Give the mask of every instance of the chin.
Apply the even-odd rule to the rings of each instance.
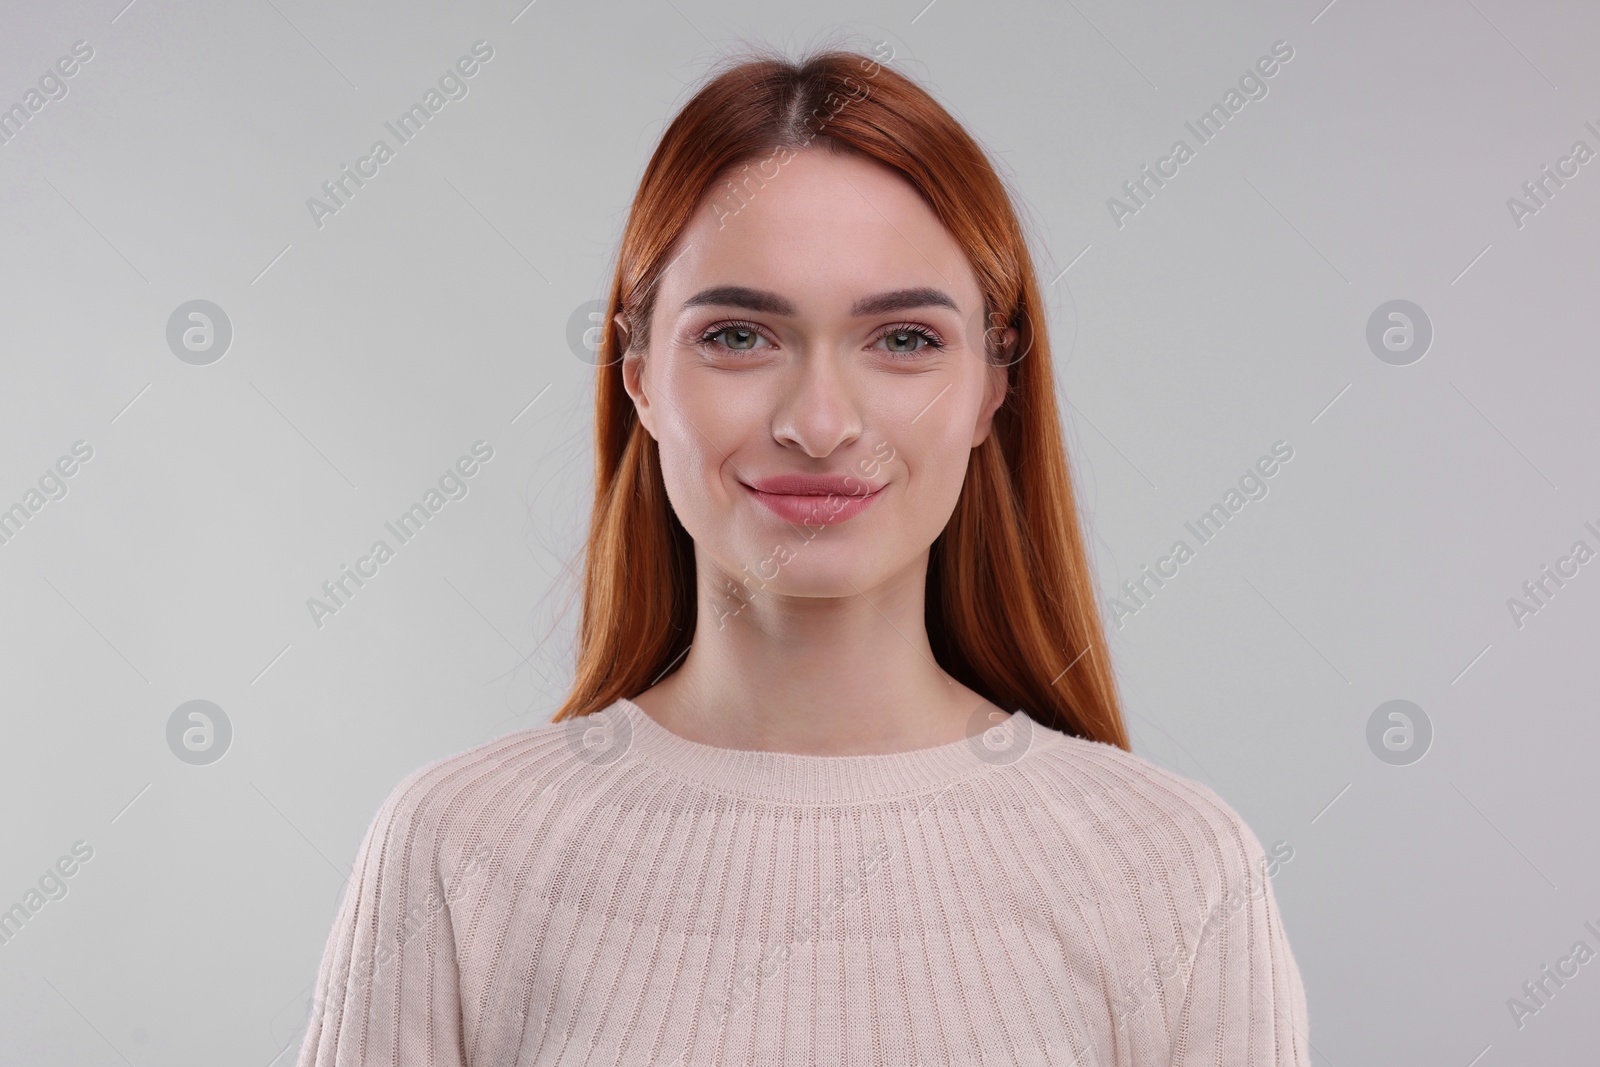
[[[839,531],[825,530],[812,541],[778,542],[742,557],[751,561],[731,567],[724,564],[723,569],[734,584],[761,594],[813,598],[833,598],[854,596],[883,580],[887,570],[877,564],[862,547],[836,535]]]

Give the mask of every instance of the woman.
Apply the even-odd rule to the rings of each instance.
[[[417,770],[390,795],[368,832],[326,952],[300,1064],[883,1064],[1308,1065],[1305,997],[1255,835],[1214,792],[1130,753],[1070,488],[1037,281],[1007,192],[978,145],[927,93],[871,56],[829,51],[798,64],[763,57],[712,78],[666,129],[642,179],[622,241],[597,387],[597,472],[576,683],[554,719]]]

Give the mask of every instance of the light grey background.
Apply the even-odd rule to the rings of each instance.
[[[94,54],[0,151],[0,509],[18,502],[81,439],[94,454],[0,551],[0,909],[18,903],[78,840],[95,853],[0,952],[0,1063],[90,1065],[291,1064],[327,931],[360,837],[387,791],[420,764],[549,718],[570,679],[576,565],[589,508],[593,372],[565,340],[573,313],[601,294],[629,200],[654,140],[715,57],[749,39],[798,50],[839,28],[858,49],[880,40],[982,140],[1022,199],[1047,297],[1070,452],[1107,595],[1161,556],[1280,439],[1294,459],[1112,637],[1137,753],[1216,788],[1262,838],[1294,847],[1274,886],[1307,987],[1316,1064],[1573,1064],[1600,1044],[1600,960],[1590,962],[1519,1028],[1506,1002],[1600,924],[1596,696],[1600,562],[1589,562],[1520,627],[1507,602],[1580,540],[1599,550],[1600,440],[1595,414],[1600,159],[1588,163],[1519,227],[1507,202],[1581,140],[1600,150],[1600,17],[1588,5],[1491,0],[1304,3],[737,3],[696,1],[397,4],[106,2],[7,5],[0,35],[0,107],[11,107],[80,39]],[[427,527],[319,629],[305,605],[479,439],[495,454]],[[319,229],[306,204],[480,39],[495,53],[455,99]],[[1295,53],[1223,130],[1119,228],[1106,202],[1160,157],[1280,39]],[[1395,298],[1419,304],[1436,333],[1424,358],[1402,367],[1379,360],[1365,339],[1369,315]],[[233,325],[230,349],[209,366],[180,361],[165,340],[173,310],[195,298],[219,304]],[[168,717],[196,698],[222,707],[234,734],[222,760],[191,766],[167,747]],[[1434,730],[1425,759],[1391,766],[1368,745],[1368,719],[1390,699],[1414,701]]]

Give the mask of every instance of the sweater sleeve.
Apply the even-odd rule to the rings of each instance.
[[[1209,824],[1210,849],[1217,853],[1219,882],[1199,925],[1172,1039],[1172,1067],[1310,1067],[1306,992],[1283,926],[1270,880],[1284,857],[1275,843],[1272,863],[1249,826],[1218,797]]]
[[[323,954],[310,1018],[296,1067],[408,1067],[466,1067],[463,1031],[449,899],[442,876],[440,819],[428,798],[426,768],[403,781],[385,801],[366,832]]]

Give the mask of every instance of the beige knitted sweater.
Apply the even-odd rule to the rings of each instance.
[[[1020,711],[977,738],[892,755],[822,756],[737,750],[694,742],[667,730],[630,701],[620,700],[592,716],[518,731],[418,769],[393,790],[368,829],[324,954],[298,1067],[609,1065],[999,1065],[1309,1067],[1306,997],[1269,881],[1277,867],[1239,816],[1212,790],[1120,749],[1051,730]]]

